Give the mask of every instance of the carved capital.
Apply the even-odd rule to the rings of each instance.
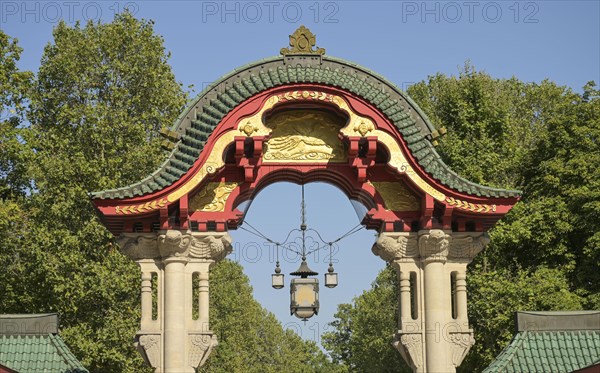
[[[190,258],[205,259],[219,261],[232,252],[231,238],[229,234],[224,232],[196,232],[190,233],[177,230],[169,230],[160,234],[150,233],[143,234],[135,233],[136,234],[129,233],[123,234],[116,240],[122,252],[133,260],[162,258],[163,259],[180,257],[181,258]]]
[[[440,262],[445,263],[448,256],[448,253],[452,236],[447,234],[442,230],[436,229],[428,231],[423,231],[419,233],[419,252],[423,262],[425,263],[434,262]]]
[[[406,258],[412,258],[418,255],[417,241],[409,236],[382,232],[375,243],[372,248],[372,252],[376,255],[389,262]]]
[[[186,256],[188,248],[191,242],[191,236],[178,230],[169,230],[162,234],[158,235],[158,246],[161,257],[165,258],[173,256]]]
[[[423,366],[422,353],[422,348],[423,342],[421,333],[404,333],[400,330],[395,336],[392,344],[399,352],[408,365],[416,371]]]
[[[219,345],[218,344],[217,336],[210,332],[205,332],[201,333],[194,333],[189,335],[188,354],[188,360],[189,365],[195,369],[203,365],[209,356],[215,346]]]
[[[133,234],[129,233],[123,233],[117,239],[117,244],[119,245],[121,252],[133,260],[148,259],[152,259],[160,257],[160,254],[158,248],[156,235],[152,233],[143,234],[137,233]]]
[[[454,234],[453,237],[448,256],[451,258],[458,260],[466,260],[470,262],[476,255],[482,251],[485,246],[489,243],[490,240],[486,233],[474,233],[476,234],[466,233],[462,234]]]
[[[473,335],[473,330],[462,332],[451,332],[448,336],[450,348],[450,357],[453,365],[457,367],[461,364],[463,360],[475,342]]]
[[[136,337],[137,341],[135,344],[137,349],[147,364],[156,369],[160,368],[161,350],[160,346],[161,340],[161,334],[138,334]]]
[[[231,238],[229,234],[225,233],[210,233],[206,234],[202,233],[194,233],[192,236],[192,240],[189,249],[189,256],[193,258],[206,259],[211,259],[215,261],[218,261],[222,259],[227,255],[232,252]]]

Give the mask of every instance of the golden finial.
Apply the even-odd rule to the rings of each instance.
[[[299,54],[302,55],[321,55],[325,54],[325,48],[319,48],[312,50],[316,43],[316,35],[312,33],[309,29],[302,25],[291,35],[289,36],[290,42],[290,48],[283,48],[280,50],[280,54],[285,55]]]

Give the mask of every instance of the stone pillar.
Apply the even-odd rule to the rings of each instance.
[[[397,270],[400,291],[398,330],[393,344],[415,372],[453,372],[459,366],[474,342],[472,331],[469,327],[467,315],[466,268],[475,255],[481,251],[488,241],[487,237],[482,233],[456,233],[434,229],[417,232],[381,232],[372,252],[388,262]],[[453,296],[451,278],[455,279]],[[456,313],[451,309],[454,302],[456,309]]]
[[[443,331],[451,318],[450,282],[445,275],[444,265],[446,261],[451,237],[439,229],[430,231],[419,232],[419,247],[420,259],[423,269],[424,283],[425,327],[426,368],[426,372],[454,372],[454,368],[448,365],[446,340],[444,340]]]
[[[171,230],[154,233],[130,233],[121,235],[118,240],[122,252],[138,263],[142,271],[142,310],[141,327],[136,337],[137,341],[136,345],[146,362],[159,373],[192,373],[206,361],[217,342],[216,336],[209,329],[209,274],[211,266],[231,252],[231,241],[228,233],[218,232],[209,232],[205,233]],[[200,291],[197,304],[193,302],[193,282],[194,274],[198,274]],[[156,301],[157,309],[153,310],[152,273],[156,274],[157,286],[154,290],[159,297]],[[193,319],[193,307],[198,309],[199,315],[197,320]]]

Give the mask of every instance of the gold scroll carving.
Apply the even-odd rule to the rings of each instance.
[[[396,211],[415,211],[420,210],[420,204],[416,197],[400,182],[369,182],[381,196],[384,201],[387,210]]]
[[[232,192],[239,184],[238,182],[209,182],[205,187],[190,200],[189,209],[192,211],[217,212],[221,212],[225,210],[225,206],[227,199]]]

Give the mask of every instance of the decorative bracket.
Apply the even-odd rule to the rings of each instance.
[[[422,333],[405,333],[400,330],[395,335],[392,344],[399,352],[403,358],[415,371],[419,371],[423,367],[422,350]]]
[[[450,344],[450,357],[453,365],[457,367],[461,364],[463,360],[475,342],[472,329],[465,332],[451,332],[448,337]]]
[[[153,334],[137,334],[135,344],[136,348],[146,363],[147,364],[156,369],[159,369],[161,364],[161,333],[155,333]]]
[[[218,345],[217,336],[212,333],[212,332],[209,331],[205,332],[189,333],[188,356],[188,364],[195,369],[204,364],[204,363],[210,355],[214,347]]]

